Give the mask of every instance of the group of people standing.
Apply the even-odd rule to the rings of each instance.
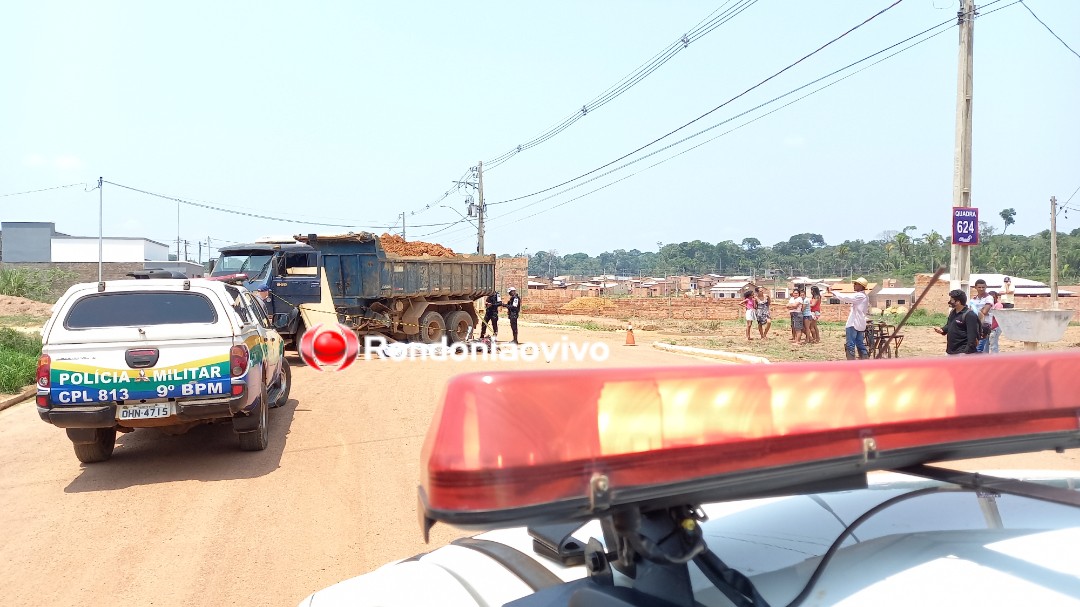
[[[792,295],[789,299],[786,306],[791,320],[791,337],[790,341],[796,344],[807,343],[818,343],[820,339],[817,322],[821,312],[821,293],[819,287],[813,285],[808,292],[801,288],[797,287],[792,291]]]
[[[1001,329],[994,315],[994,310],[1012,308],[1012,286],[1009,277],[1005,277],[1005,288],[1009,301],[1005,302],[1001,301],[1002,297],[997,291],[987,291],[987,285],[984,279],[978,279],[975,283],[976,294],[969,299],[966,293],[959,289],[950,291],[949,296],[950,313],[945,326],[935,327],[935,331],[946,337],[946,351],[947,355],[985,353],[999,354],[999,341]]]
[[[508,296],[505,302],[500,301],[498,290],[485,299],[485,313],[481,327],[480,339],[483,339],[486,335],[488,323],[491,323],[493,338],[497,339],[498,331],[498,309],[504,306],[507,310],[507,314],[513,338],[510,344],[518,344],[518,322],[521,306],[521,299],[515,287],[509,287]]]
[[[987,291],[987,282],[980,278],[975,283],[976,294],[970,300],[964,291],[958,289],[949,292],[950,313],[945,326],[935,328],[936,332],[947,337],[946,354],[999,353],[999,340],[1001,329],[994,315],[994,310],[1013,308],[1013,290],[1010,278],[1004,277],[1004,296],[996,291]],[[852,304],[845,328],[845,353],[848,360],[870,358],[866,343],[867,316],[869,311],[869,298],[865,292],[869,284],[864,277],[853,280],[853,293],[834,292],[826,286],[825,296]],[[791,321],[791,343],[818,343],[820,339],[817,323],[821,310],[822,294],[818,286],[811,286],[808,293],[796,286],[786,305]],[[760,338],[766,338],[771,327],[770,307],[771,297],[763,287],[745,291],[741,306],[745,308],[746,338],[751,341],[751,327],[757,322]]]
[[[821,292],[815,285],[804,298],[802,289],[796,287],[786,305],[791,321],[792,343],[818,343],[820,339],[817,322],[821,312]],[[745,333],[747,340],[752,340],[751,331],[756,322],[760,339],[766,339],[772,324],[771,313],[772,297],[765,288],[760,286],[755,289],[744,291],[741,305],[745,311],[746,329]]]
[[[756,322],[760,338],[766,340],[772,324],[771,315],[771,297],[765,288],[760,286],[752,290],[748,290],[743,293],[743,299],[740,305],[745,309],[746,331],[746,340],[751,340],[751,329]]]

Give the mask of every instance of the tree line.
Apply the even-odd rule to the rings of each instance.
[[[907,226],[900,230],[886,230],[873,240],[846,240],[840,244],[828,245],[820,234],[801,233],[769,246],[750,236],[738,243],[729,240],[713,244],[699,240],[658,245],[657,252],[619,249],[594,256],[584,253],[560,254],[555,249],[528,255],[528,274],[550,278],[561,275],[588,276],[611,274],[622,276],[656,276],[715,273],[725,275],[834,277],[843,276],[893,277],[904,281],[918,273],[932,272],[941,266],[949,266],[951,237],[932,230],[919,234],[916,226]],[[1045,282],[1049,280],[1050,230],[1028,236],[999,233],[988,223],[980,221],[980,244],[972,246],[972,272],[1017,275]],[[1080,232],[1080,228],[1058,234],[1059,280],[1070,282],[1080,277]],[[1001,212],[1008,228],[1015,213],[1011,208]]]

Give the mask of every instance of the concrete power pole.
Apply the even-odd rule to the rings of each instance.
[[[406,221],[406,217],[405,212],[401,212],[402,228],[402,239],[404,240],[406,236],[406,227],[405,223]]]
[[[1056,196],[1051,196],[1050,200],[1051,206],[1050,239],[1050,291],[1051,310],[1059,310],[1058,293],[1058,257],[1057,238],[1056,221],[1057,209]]]
[[[954,167],[953,195],[952,206],[959,207],[971,207],[972,117],[973,75],[973,30],[975,14],[974,0],[961,0],[962,7],[958,14],[959,34],[958,81]],[[968,293],[970,276],[970,246],[952,243],[951,248],[950,277],[951,288]]]
[[[484,255],[484,216],[486,208],[484,201],[482,173],[482,161],[478,163],[478,204],[477,208],[478,216],[478,239],[477,254]]]

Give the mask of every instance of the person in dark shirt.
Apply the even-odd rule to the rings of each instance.
[[[520,313],[521,299],[515,287],[510,287],[508,291],[508,299],[503,305],[507,310],[508,317],[513,337],[512,344],[518,344],[518,318]]]
[[[485,312],[481,327],[480,338],[482,339],[486,336],[487,324],[491,322],[493,337],[497,338],[498,328],[498,308],[503,305],[500,301],[498,290],[485,299]]]
[[[950,355],[959,354],[972,354],[977,353],[980,325],[979,315],[967,307],[967,295],[960,289],[949,291],[949,305],[951,310],[945,325],[941,327],[935,327],[935,331],[947,337],[946,348],[946,354]]]

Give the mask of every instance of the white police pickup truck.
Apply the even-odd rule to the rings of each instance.
[[[158,427],[167,432],[181,434],[197,424],[229,420],[238,436],[240,449],[251,451],[264,450],[268,443],[268,409],[286,403],[291,385],[291,374],[280,337],[270,325],[263,306],[245,288],[202,279],[147,279],[75,284],[58,301],[42,332],[43,347],[37,370],[37,409],[41,419],[66,430],[79,460],[88,463],[105,461],[112,456],[117,432],[129,432],[136,428]]]

